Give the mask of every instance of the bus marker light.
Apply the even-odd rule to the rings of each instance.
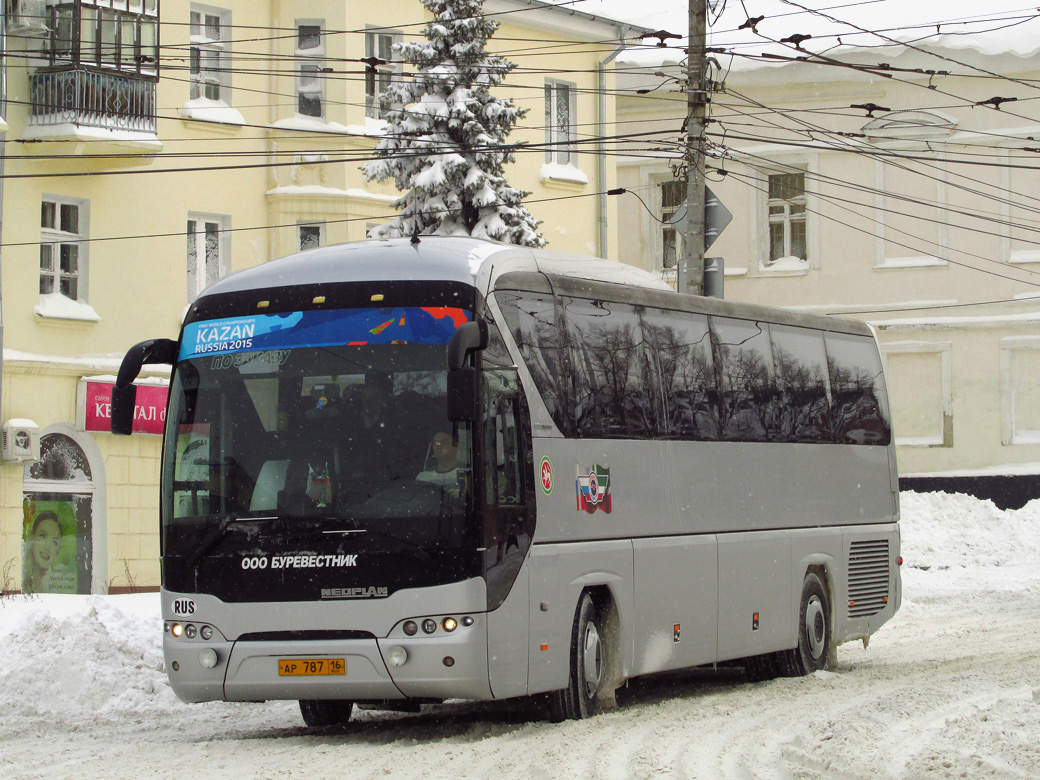
[[[469,627],[474,624],[474,619],[470,616],[465,616],[462,620],[463,626]]]
[[[179,662],[177,661],[173,661],[172,664],[173,671],[179,671],[180,667]]]
[[[325,296],[317,296],[312,299],[312,304],[324,304],[326,300]]]
[[[212,669],[216,667],[218,659],[217,653],[211,648],[206,648],[199,652],[198,660],[201,666],[208,669]]]
[[[259,301],[257,304],[257,308],[268,308],[270,304],[270,301],[266,300],[262,300],[264,301]]]
[[[433,620],[428,618],[423,621],[422,626],[423,631],[428,634],[431,634],[435,632],[437,627],[437,623]]]
[[[540,650],[543,651],[547,651],[548,649],[548,643],[544,643],[540,645]]]
[[[410,636],[414,636],[418,631],[418,625],[414,621],[408,620],[403,625],[403,630],[406,635]]]
[[[451,617],[446,617],[442,622],[442,626],[443,630],[447,632],[451,632],[456,629],[458,624],[455,618]]]
[[[179,638],[183,633],[183,626],[180,624],[173,624],[172,629],[171,627],[171,632],[173,636]]]
[[[455,663],[454,658],[448,656],[443,659],[443,664],[447,667],[453,667]]]
[[[384,300],[384,294],[374,294],[370,297],[371,302],[380,302]]]
[[[395,645],[388,648],[386,655],[389,662],[393,665],[399,667],[404,665],[408,659],[408,655],[406,649],[403,647]]]

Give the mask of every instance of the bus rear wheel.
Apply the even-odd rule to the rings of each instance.
[[[307,726],[312,727],[326,727],[346,723],[351,716],[354,702],[345,700],[300,700],[299,703],[302,716]]]
[[[781,673],[788,677],[803,676],[822,669],[826,666],[831,644],[830,606],[827,592],[816,573],[809,572],[804,578],[799,610],[798,644],[795,648],[777,653],[777,660]]]
[[[590,595],[584,592],[578,606],[573,629],[570,656],[569,684],[566,688],[550,693],[550,718],[552,722],[561,722],[567,719],[585,719],[595,714],[597,707],[597,698],[606,675],[606,648],[603,640],[600,620],[595,606]]]

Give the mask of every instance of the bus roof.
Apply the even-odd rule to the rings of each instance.
[[[409,239],[373,240],[334,245],[295,254],[228,275],[206,289],[204,296],[308,284],[395,280],[434,281],[453,281],[472,285],[486,291],[491,275],[507,271],[537,271],[650,289],[667,290],[671,288],[661,280],[635,267],[606,260],[543,250],[538,250],[469,237],[421,236],[416,243]]]
[[[640,297],[646,304],[775,322],[869,335],[869,326],[859,321],[804,313],[770,307],[679,294],[659,277],[624,263],[554,251],[534,249],[464,236],[419,236],[417,241],[410,239],[371,240],[333,245],[298,253],[225,276],[206,289],[199,300],[214,295],[301,286],[358,282],[405,281],[453,282],[468,285],[486,294],[504,274],[543,274],[557,279],[574,280],[561,286],[573,294],[583,287],[582,281],[616,286],[608,297],[629,300]]]

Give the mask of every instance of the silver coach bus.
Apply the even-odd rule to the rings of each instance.
[[[876,340],[865,324],[677,294],[647,274],[622,264],[461,238],[422,237],[420,241],[372,241],[316,249],[230,275],[208,288],[189,308],[179,340],[144,341],[127,352],[113,395],[113,432],[130,433],[135,379],[144,363],[173,364],[161,486],[161,589],[166,667],[173,690],[185,701],[298,699],[307,725],[346,721],[355,703],[394,709],[452,698],[487,700],[546,693],[552,719],[585,718],[612,701],[617,686],[638,675],[725,661],[743,663],[751,680],[821,670],[842,642],[869,637],[900,605],[898,486],[886,391]]]

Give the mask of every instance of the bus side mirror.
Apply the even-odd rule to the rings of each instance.
[[[462,324],[454,333],[447,347],[447,360],[449,373],[461,368],[465,365],[466,359],[471,352],[485,349],[489,341],[489,332],[487,324],[482,319]]]
[[[453,422],[475,421],[479,413],[479,392],[476,367],[465,364],[470,353],[487,348],[489,338],[488,325],[482,320],[474,320],[459,327],[453,335],[447,347],[447,394],[448,418]]]
[[[136,388],[133,384],[144,364],[175,364],[179,346],[177,342],[167,339],[158,339],[141,342],[133,346],[123,358],[111,396],[111,407],[110,430],[115,435],[131,435],[136,401]]]

